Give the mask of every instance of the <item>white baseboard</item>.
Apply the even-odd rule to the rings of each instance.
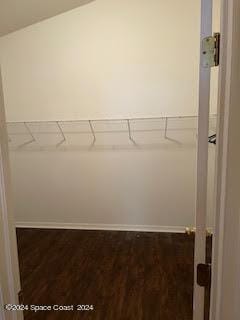
[[[50,222],[16,222],[15,224],[17,228],[28,228],[51,229],[66,229],[89,230],[97,230],[128,231],[151,232],[155,232],[176,233],[184,233],[186,228],[182,226],[167,226],[145,225],[136,225],[114,224],[97,224],[75,223],[70,223]]]

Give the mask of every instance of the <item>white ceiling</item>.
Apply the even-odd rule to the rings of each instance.
[[[14,31],[18,30],[27,26],[41,21],[67,11],[88,3],[95,0],[0,0],[0,37]]]

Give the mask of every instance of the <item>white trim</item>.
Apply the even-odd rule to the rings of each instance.
[[[204,320],[204,288],[199,286],[197,283],[197,265],[201,263],[205,263],[206,255],[206,234],[207,202],[208,168],[208,146],[209,124],[210,94],[211,72],[211,68],[204,67],[203,60],[202,47],[203,39],[212,35],[212,0],[201,0],[201,18],[200,49],[199,87],[198,125],[198,136],[197,159],[197,173],[196,196],[196,230],[195,241],[194,264],[194,274],[193,319],[196,320]]]
[[[4,306],[3,291],[2,292],[1,283],[0,286],[0,318],[1,320],[5,320],[6,318],[4,312],[3,306]]]
[[[3,159],[1,147],[0,148],[0,207],[1,205],[0,211],[2,214],[2,218],[1,216],[3,230],[1,230],[4,243],[3,242],[4,248],[4,253],[6,269],[6,275],[5,275],[7,279],[9,292],[9,304],[11,301],[14,305],[14,303],[18,303],[17,299],[16,294],[15,280],[13,274],[14,267],[12,259],[13,258],[11,246],[11,239],[10,235],[11,229],[9,225],[9,220],[6,196],[7,192],[5,187],[6,183],[4,178],[4,174]],[[18,318],[17,317],[16,313],[12,313],[12,317],[14,320]]]
[[[0,268],[3,274],[1,280],[1,286],[3,302],[5,303],[18,304],[18,293],[20,290],[20,278],[18,264],[16,234],[13,219],[12,203],[10,183],[10,168],[8,153],[8,142],[5,118],[4,102],[2,86],[1,69],[0,72],[0,231],[2,244],[1,247],[1,257],[3,257],[0,262],[1,264]],[[5,317],[12,320],[23,319],[23,312],[12,312],[10,313],[6,313]]]
[[[240,158],[239,153],[234,151],[239,151],[238,139],[240,135],[239,124],[239,98],[240,100],[239,87],[240,80],[239,73],[239,62],[240,44],[239,40],[240,32],[240,7],[239,0],[222,0],[221,43],[221,64],[220,73],[219,116],[217,137],[218,137],[217,153],[216,202],[216,222],[214,242],[211,311],[211,320],[239,319],[240,270],[239,267],[240,255],[239,200],[239,184],[240,172],[239,168]]]
[[[103,230],[130,231],[149,232],[153,232],[174,233],[184,233],[186,228],[182,226],[164,226],[142,225],[136,225],[114,224],[99,224],[77,223],[72,223],[52,222],[16,222],[16,228],[28,228],[51,229],[66,229],[89,230]]]
[[[221,37],[219,79],[218,115],[217,124],[217,137],[218,137],[216,149],[215,191],[215,236],[213,239],[212,280],[210,316],[210,320],[216,320],[220,318],[220,312],[222,281],[222,266],[223,254],[224,228],[225,219],[224,214],[221,213],[225,205],[226,178],[228,146],[227,147],[228,132],[229,112],[226,100],[227,91],[229,90],[230,81],[225,79],[229,77],[229,62],[231,65],[231,52],[229,52],[229,47],[232,37],[229,28],[229,20],[228,16],[231,3],[223,0],[221,2]]]

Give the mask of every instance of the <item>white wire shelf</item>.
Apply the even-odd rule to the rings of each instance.
[[[196,144],[198,116],[175,116],[173,117],[128,118],[122,119],[101,119],[79,120],[61,121],[63,120],[49,121],[37,121],[7,122],[10,149],[17,149],[15,150],[38,148],[61,148],[73,147],[84,148],[119,147],[131,147],[160,146],[167,143],[173,143],[181,145],[188,144]],[[210,115],[209,134],[216,133],[216,115]]]

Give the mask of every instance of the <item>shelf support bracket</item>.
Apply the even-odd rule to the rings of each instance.
[[[131,128],[130,120],[128,119],[127,119],[128,133],[129,139],[134,145],[138,145],[137,144],[133,138]]]
[[[24,125],[27,130],[28,134],[31,136],[31,140],[28,141],[18,146],[20,148],[21,148],[34,142],[36,142],[36,140],[34,136],[26,122],[23,122]]]
[[[92,140],[91,146],[92,148],[95,144],[96,140],[96,136],[93,125],[91,120],[87,121],[89,122],[90,129],[93,137],[93,142]]]
[[[58,121],[56,123],[60,132],[61,136],[62,136],[62,140],[55,146],[58,147],[64,143],[65,141],[66,143],[66,138],[62,128]]]

